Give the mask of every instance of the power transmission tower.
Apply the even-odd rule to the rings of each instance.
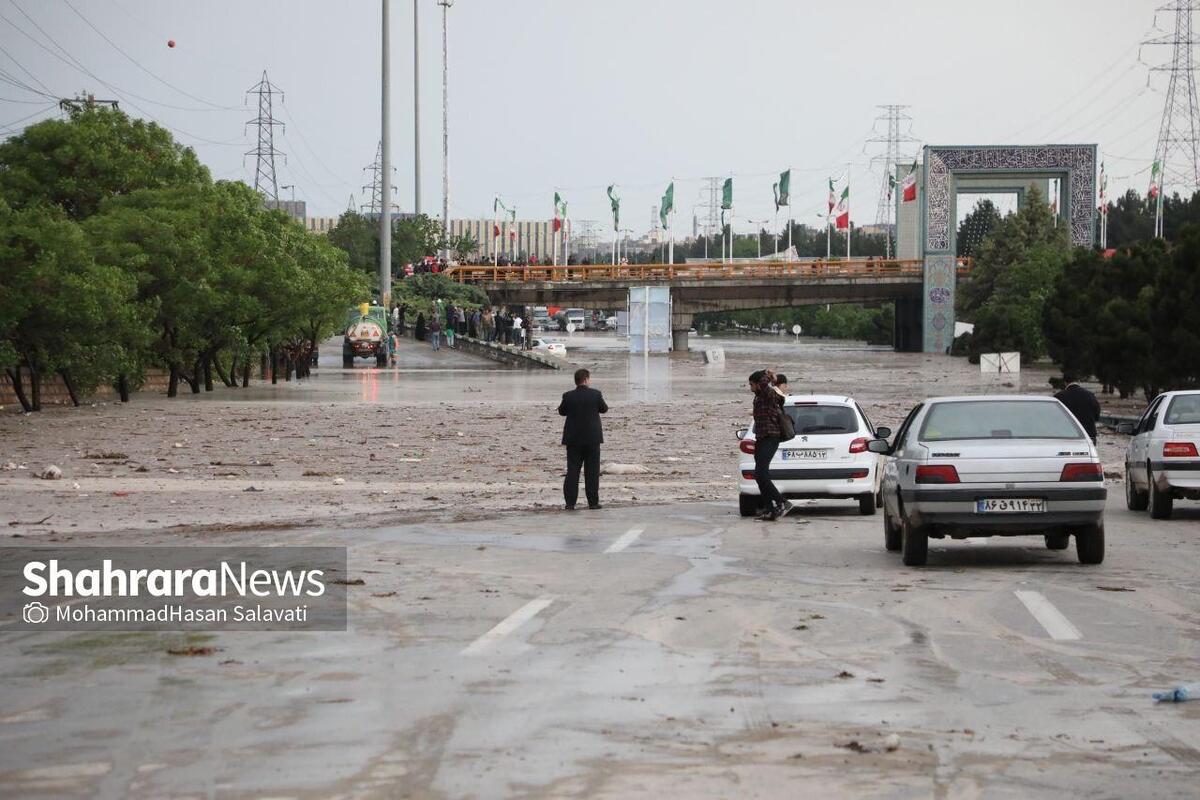
[[[1192,57],[1192,14],[1200,4],[1194,0],[1180,0],[1160,7],[1155,11],[1155,28],[1160,13],[1175,13],[1174,31],[1142,42],[1142,46],[1172,46],[1172,57],[1168,63],[1152,67],[1150,72],[1166,72],[1170,75],[1154,159],[1160,167],[1156,221],[1156,236],[1162,236],[1161,219],[1162,198],[1168,185],[1183,190],[1184,196],[1190,196],[1200,185],[1200,126],[1197,121],[1200,108],[1198,103],[1195,76],[1196,65]]]
[[[267,200],[278,203],[278,187],[275,168],[275,156],[284,154],[274,147],[274,127],[284,125],[273,117],[273,96],[278,94],[283,101],[283,92],[277,87],[271,84],[265,70],[259,83],[247,91],[247,95],[256,94],[258,99],[258,117],[246,123],[257,127],[257,145],[255,149],[245,153],[256,157],[254,188]]]
[[[904,112],[911,106],[891,104],[876,106],[883,111],[875,120],[875,125],[885,121],[887,125],[887,134],[867,138],[865,147],[873,143],[884,144],[884,154],[872,157],[872,165],[883,162],[883,179],[877,209],[876,224],[884,226],[886,238],[886,257],[891,258],[894,221],[893,216],[894,212],[892,180],[900,159],[901,145],[918,143],[920,140],[910,135],[912,118]],[[901,129],[903,123],[905,128],[902,134]]]
[[[356,201],[352,192],[349,197],[349,202],[347,208],[347,212],[355,212],[357,208]]]
[[[443,186],[443,197],[442,220],[443,234],[446,238],[447,244],[445,255],[449,259],[449,191],[448,168],[448,51],[447,18],[448,9],[452,6],[454,0],[438,0],[438,5],[442,6],[442,51],[443,69],[442,73],[443,105],[443,168],[442,172]]]
[[[383,174],[382,141],[377,148],[377,154],[372,164],[362,169],[369,175],[369,183],[363,186],[362,189],[370,200],[361,207],[366,214],[382,214],[382,178]],[[398,204],[392,203],[392,211],[398,212]],[[395,173],[395,167],[391,171]]]
[[[704,237],[705,245],[705,257],[707,257],[707,240],[719,232],[720,198],[721,186],[723,179],[719,177],[709,177],[704,179],[700,191],[700,197],[694,208],[694,232],[697,227]]]
[[[115,109],[120,107],[117,100],[104,100],[95,98],[93,94],[84,89],[73,98],[63,98],[59,100],[59,106],[62,111],[73,114],[100,106],[107,106]]]

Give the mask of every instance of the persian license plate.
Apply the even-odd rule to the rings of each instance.
[[[1046,513],[1046,499],[1019,498],[1004,498],[1002,499],[980,499],[976,501],[976,513],[983,514],[1028,513]]]
[[[829,451],[826,449],[810,449],[786,448],[782,450],[782,460],[787,461],[805,461],[826,460]]]

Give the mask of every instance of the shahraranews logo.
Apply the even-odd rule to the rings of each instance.
[[[186,569],[123,568],[114,566],[112,559],[104,559],[99,568],[70,569],[62,567],[56,558],[45,561],[29,561],[22,572],[27,584],[22,590],[26,597],[111,598],[132,598],[139,597],[171,599],[212,598],[316,598],[325,594],[324,570],[285,570],[251,569],[245,561],[233,563],[222,561],[214,568]],[[53,608],[54,620],[62,622],[227,622],[307,622],[307,607],[275,608],[258,605],[236,605],[231,608],[193,608],[167,602],[153,607],[127,608],[94,608],[88,605],[59,605]],[[49,615],[37,610],[36,615],[24,614],[26,622],[44,622]]]

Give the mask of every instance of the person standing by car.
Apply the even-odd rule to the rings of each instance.
[[[786,375],[782,373],[775,374],[775,386],[781,394],[785,397],[790,394],[788,383],[788,379]]]
[[[584,469],[585,493],[589,509],[600,509],[599,494],[600,445],[604,442],[600,415],[609,411],[601,392],[590,387],[590,372],[586,369],[577,369],[574,374],[575,389],[564,393],[557,412],[565,418],[562,439],[562,444],[566,446],[567,468],[563,489],[566,510],[574,510],[577,501],[580,467]]]
[[[792,509],[792,504],[784,499],[770,477],[770,464],[782,440],[783,395],[776,387],[774,374],[769,370],[760,370],[750,374],[749,383],[754,396],[753,409],[755,444],[755,469],[754,474],[763,502],[763,509],[757,519],[774,522]]]
[[[1096,426],[1101,414],[1101,407],[1095,395],[1075,381],[1070,381],[1067,386],[1056,394],[1055,398],[1063,404],[1081,424],[1094,444],[1097,440],[1097,431]]]

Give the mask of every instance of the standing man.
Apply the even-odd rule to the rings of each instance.
[[[603,438],[600,414],[606,413],[608,409],[601,392],[590,387],[590,372],[586,369],[578,369],[574,374],[575,389],[564,393],[558,410],[559,414],[565,417],[562,444],[566,446],[567,460],[567,470],[563,488],[566,510],[574,510],[577,502],[580,467],[584,468],[586,498],[590,509],[601,509],[598,494],[599,484],[600,448]]]
[[[755,468],[754,475],[762,497],[763,507],[757,519],[765,521],[775,521],[792,510],[793,505],[782,496],[770,477],[770,464],[782,440],[781,418],[783,414],[784,396],[776,387],[774,374],[769,370],[757,370],[749,376],[749,386],[754,396],[753,411],[755,442]]]
[[[1101,408],[1095,395],[1075,381],[1070,381],[1066,387],[1054,396],[1067,408],[1083,427],[1094,443],[1098,440],[1096,426],[1101,414]]]

